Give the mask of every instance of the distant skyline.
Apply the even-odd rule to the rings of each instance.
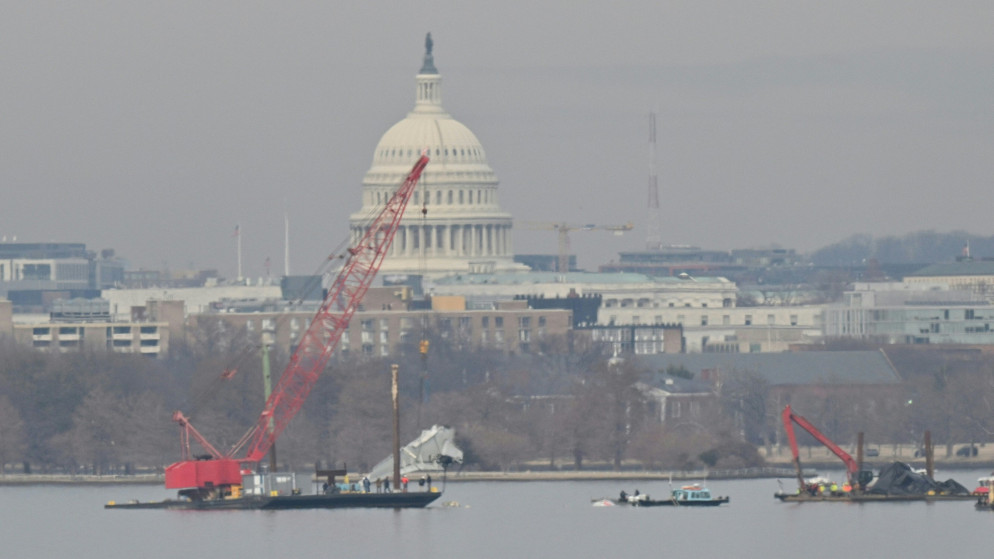
[[[504,2],[482,7],[444,0],[402,4],[327,5],[310,3],[180,2],[15,3],[0,18],[0,175],[5,199],[0,209],[0,234],[24,242],[85,242],[90,249],[113,248],[136,268],[217,268],[232,277],[237,273],[235,226],[240,226],[245,276],[262,276],[268,257],[277,276],[283,272],[284,209],[290,218],[291,272],[309,274],[348,234],[348,214],[360,207],[361,182],[379,137],[414,107],[414,76],[420,67],[425,33],[432,32],[435,64],[443,78],[443,106],[478,136],[500,181],[499,202],[517,220],[604,224],[636,223],[635,230],[620,237],[601,232],[576,232],[570,236],[581,267],[590,268],[645,245],[649,164],[647,114],[657,112],[657,163],[664,242],[714,249],[779,246],[807,252],[856,234],[897,235],[927,229],[994,235],[988,200],[994,187],[994,2],[850,1],[805,6],[789,1],[597,4]],[[555,253],[555,232],[515,229],[515,253]]]

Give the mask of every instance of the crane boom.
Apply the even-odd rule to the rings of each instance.
[[[239,462],[259,462],[300,409],[342,336],[374,278],[391,244],[418,180],[430,158],[422,154],[401,186],[367,228],[362,238],[348,250],[349,256],[332,285],[281,376],[266,402],[254,428],[226,454],[220,455],[201,437],[181,413],[177,413],[185,437],[191,434],[211,451],[214,460],[193,461],[186,452],[183,460],[166,468],[166,487],[171,488],[194,487],[200,488],[240,483]],[[244,458],[233,458],[247,441],[249,445]]]
[[[622,225],[599,225],[593,224],[579,225],[562,222],[523,222],[526,229],[543,230],[557,230],[558,244],[557,272],[564,273],[569,272],[569,231],[607,231],[612,232],[616,235],[620,235],[634,228],[634,224],[630,222]]]
[[[796,423],[832,452],[844,462],[849,480],[854,485],[857,481],[857,476],[859,469],[857,462],[847,453],[817,429],[805,418],[793,412],[789,404],[782,412],[783,424],[791,449],[794,464],[800,489],[804,491],[804,482],[801,470],[798,447],[792,423]]]
[[[337,345],[381,265],[398,228],[405,209],[420,176],[429,159],[424,154],[415,165],[405,181],[370,225],[358,243],[349,249],[350,256],[330,288],[321,306],[301,340],[288,365],[266,403],[252,434],[245,461],[256,462],[263,458],[278,436],[297,413]]]

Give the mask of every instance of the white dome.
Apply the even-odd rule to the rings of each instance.
[[[479,140],[469,128],[451,117],[441,106],[441,77],[436,73],[425,74],[424,69],[417,77],[417,95],[415,108],[405,118],[394,125],[382,136],[373,154],[373,162],[364,179],[364,185],[395,185],[401,182],[422,152],[426,150],[430,161],[423,174],[423,180],[433,184],[497,185],[497,177],[487,162],[485,152]]]
[[[416,110],[394,125],[383,135],[374,152],[373,162],[366,178],[382,173],[393,175],[397,173],[406,175],[424,149],[431,160],[425,172],[430,174],[428,180],[437,181],[452,173],[462,173],[462,179],[472,178],[474,182],[496,182],[497,178],[487,162],[485,152],[477,137],[464,125],[445,113],[420,113]],[[466,177],[465,173],[473,173],[474,177]]]
[[[450,116],[441,106],[441,77],[433,65],[430,36],[426,43],[425,63],[416,77],[416,102],[413,110],[384,134],[375,148],[372,163],[363,180],[362,208],[350,217],[354,240],[364,233],[368,218],[377,213],[403,182],[423,151],[430,158],[381,269],[383,273],[440,275],[473,271],[516,271],[528,268],[513,261],[513,249],[511,245],[512,216],[500,208],[497,198],[498,179],[487,162],[485,151],[473,132]],[[418,206],[422,211],[409,211]]]

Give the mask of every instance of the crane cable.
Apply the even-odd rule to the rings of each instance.
[[[323,280],[335,267],[337,261],[345,259],[347,254],[346,248],[351,246],[352,240],[350,232],[317,267],[304,285],[299,294],[274,320],[273,332],[279,331],[295,309],[301,306],[308,296],[323,289]],[[206,407],[208,402],[214,401],[224,384],[236,376],[239,368],[243,365],[261,349],[261,343],[245,344],[228,362],[220,374],[216,375],[203,390],[198,390],[195,396],[188,400],[189,403],[187,417],[192,418]],[[380,204],[370,204],[358,227],[364,229],[372,223],[382,210]],[[392,197],[384,199],[382,205],[386,205]]]
[[[303,290],[303,296],[297,299],[298,304],[302,302],[307,296],[315,290],[324,288],[324,278],[340,267],[335,264],[335,260],[347,260],[345,247],[351,250],[353,241],[351,232],[320,265]],[[360,223],[359,229],[364,230],[368,229],[369,225],[375,221],[396,194],[382,199],[383,207],[371,205],[369,210]],[[251,426],[242,437],[232,448],[232,454],[238,451],[254,434],[256,426]],[[277,325],[282,325],[289,316],[289,310],[285,310],[277,320]],[[324,294],[321,299],[323,305],[328,294]],[[312,324],[316,316],[309,318]],[[340,300],[334,302],[340,305]],[[278,328],[274,328],[275,333]]]
[[[261,339],[258,343],[248,343],[243,345],[228,361],[222,369],[221,373],[215,376],[203,390],[198,390],[196,394],[190,401],[188,417],[193,418],[201,411],[206,408],[208,402],[214,401],[224,384],[235,377],[242,366],[257,355],[262,345]],[[322,288],[322,278],[332,267],[338,253],[347,242],[342,241],[333,253],[321,263],[304,286],[299,296],[292,301],[290,305],[280,311],[279,315],[274,320],[273,332],[279,331],[289,318],[291,313],[298,308],[310,294]]]
[[[430,225],[427,223],[428,205],[430,197],[430,193],[427,188],[427,172],[422,179],[422,201],[421,216],[423,236],[422,248],[419,260],[419,271],[422,296],[422,309],[420,319],[420,326],[421,334],[419,344],[419,350],[421,365],[419,384],[419,399],[417,409],[417,421],[416,425],[417,429],[422,429],[422,405],[426,402],[428,382],[428,353],[430,343],[428,339],[428,324],[430,299],[426,289],[428,239],[431,237],[428,234]],[[435,246],[444,246],[442,239],[434,239]]]

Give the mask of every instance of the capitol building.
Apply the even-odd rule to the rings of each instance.
[[[402,183],[423,151],[429,156],[430,160],[410,201],[390,249],[380,269],[381,274],[437,277],[452,274],[527,271],[528,267],[515,262],[511,238],[512,218],[498,203],[498,178],[487,162],[485,150],[473,132],[446,112],[441,105],[441,76],[434,65],[430,33],[427,38],[423,65],[416,77],[415,109],[384,133],[375,149],[372,164],[362,181],[362,208],[350,215],[350,233],[354,244],[361,237],[370,220],[377,214]]]

